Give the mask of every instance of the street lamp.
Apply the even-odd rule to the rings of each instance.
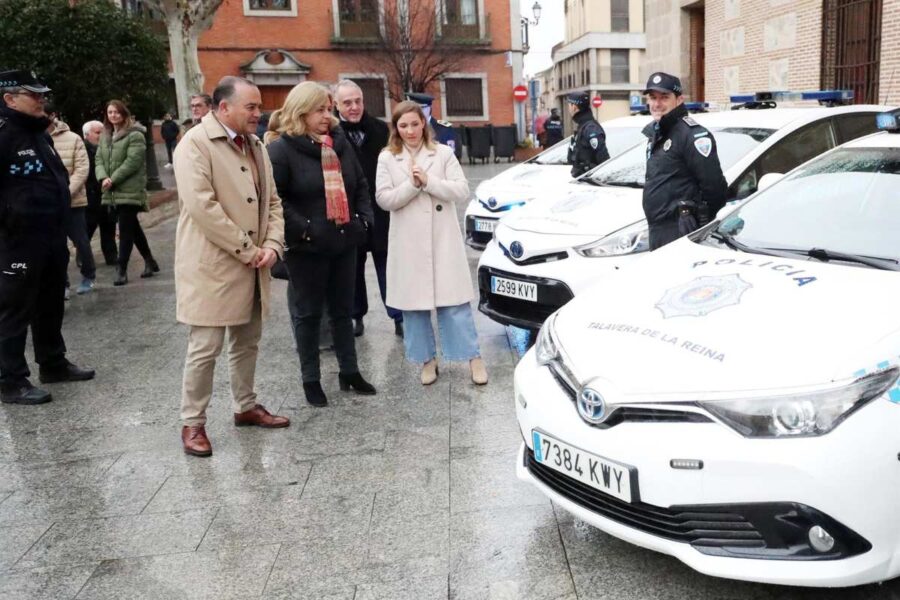
[[[534,19],[530,21],[528,17],[521,17],[523,48],[524,52],[527,53],[529,46],[529,42],[528,31],[529,25],[538,25],[542,9],[540,3],[536,0],[535,1],[532,8]]]

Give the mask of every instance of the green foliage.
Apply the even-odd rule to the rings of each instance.
[[[23,69],[35,71],[51,87],[53,102],[75,131],[88,119],[101,119],[106,101],[115,98],[122,99],[136,116],[143,117],[160,112],[168,83],[166,46],[147,27],[145,23],[126,14],[109,0],[78,0],[72,8],[68,0],[0,0],[0,70]]]

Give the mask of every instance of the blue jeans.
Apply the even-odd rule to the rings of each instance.
[[[466,303],[456,306],[436,308],[443,358],[449,361],[467,361],[480,356],[476,332],[470,304]],[[403,310],[404,342],[407,360],[417,364],[423,364],[436,357],[436,345],[430,310],[412,311]]]

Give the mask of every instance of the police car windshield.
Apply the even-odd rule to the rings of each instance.
[[[900,264],[900,203],[896,194],[900,186],[900,148],[893,147],[866,148],[855,147],[838,149],[802,166],[777,184],[761,192],[745,205],[725,218],[715,231],[749,249],[772,250],[798,254],[821,260],[847,261],[894,269]]]
[[[611,157],[616,157],[632,147],[644,138],[640,127],[610,127],[605,129],[607,149]],[[570,136],[528,161],[538,164],[547,165],[567,165]]]
[[[604,186],[644,187],[647,157],[647,139],[642,137],[641,142],[619,156],[608,161],[583,178],[586,182]],[[748,128],[710,128],[715,137],[721,167],[724,172],[775,131],[770,129]]]

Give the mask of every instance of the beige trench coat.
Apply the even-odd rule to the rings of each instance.
[[[57,120],[56,125],[51,135],[55,149],[69,174],[69,187],[71,198],[71,208],[78,208],[87,206],[87,195],[85,185],[89,175],[90,165],[87,150],[83,141],[76,133],[72,132],[66,123]]]
[[[190,130],[176,147],[174,155],[174,169],[179,196],[180,212],[176,236],[175,275],[178,322],[199,326],[225,326],[245,324],[251,320],[255,290],[258,285],[264,315],[268,314],[270,269],[253,269],[248,266],[260,248],[270,248],[282,256],[284,244],[284,225],[281,202],[277,194],[267,153],[259,138],[249,135],[248,149],[253,156],[242,153],[212,112]],[[258,189],[254,181],[251,160],[255,161],[260,180]]]
[[[474,298],[473,287],[456,209],[454,203],[465,201],[469,194],[468,182],[452,150],[446,145],[437,145],[433,151],[422,147],[415,161],[427,173],[428,182],[423,191],[414,187],[410,172],[413,159],[407,150],[395,155],[386,150],[379,155],[376,180],[376,201],[383,209],[391,212],[388,242],[386,305],[402,310],[430,310],[437,307],[454,306],[469,302]]]

